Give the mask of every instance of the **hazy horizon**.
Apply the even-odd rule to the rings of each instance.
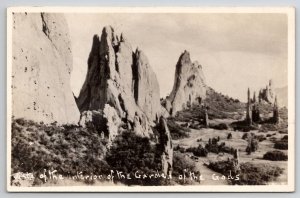
[[[274,87],[282,87],[287,86],[287,16],[283,14],[215,14],[211,13],[199,14],[143,14],[139,13],[131,14],[65,14],[68,22],[73,52],[73,70],[71,80],[71,87],[73,92],[77,96],[85,79],[87,68],[87,61],[90,51],[94,34],[100,35],[104,26],[111,25],[117,34],[123,32],[134,50],[138,47],[144,51],[149,60],[150,64],[157,76],[160,87],[160,94],[162,98],[170,93],[173,87],[175,70],[175,66],[181,53],[185,50],[190,52],[192,61],[198,61],[202,66],[207,85],[224,94],[245,101],[247,88],[256,91],[266,86],[269,79],[273,79]]]

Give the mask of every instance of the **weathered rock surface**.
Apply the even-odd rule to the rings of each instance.
[[[274,93],[272,80],[269,80],[269,84],[266,87],[266,88],[261,89],[259,92],[258,99],[259,97],[259,102],[263,102],[263,101],[268,103],[271,104],[274,102],[275,97],[275,93]]]
[[[137,49],[134,55],[135,59],[133,67],[134,81],[133,85],[134,87],[134,94],[135,100],[138,106],[144,111],[148,118],[152,120],[158,120],[159,116],[161,113],[160,95],[159,90],[159,85],[155,74],[150,66],[147,58],[143,52]]]
[[[165,103],[169,105],[165,106],[172,116],[176,115],[176,112],[189,107],[194,104],[201,104],[202,100],[206,98],[206,89],[205,78],[202,70],[202,66],[197,62],[193,62],[191,61],[189,52],[184,51],[181,55],[177,63],[176,67],[174,83],[173,89],[167,100],[170,100]]]
[[[168,175],[172,173],[173,161],[173,150],[172,141],[169,129],[168,129],[166,120],[162,115],[159,120],[158,126],[157,128],[159,132],[159,144],[161,145],[161,149],[162,155],[161,153],[162,165],[162,170],[164,174],[168,174]]]
[[[91,128],[95,129],[101,134],[108,139],[111,143],[118,134],[119,130],[118,131],[120,124],[121,126],[121,119],[117,113],[115,109],[108,104],[106,104],[103,110],[98,111],[94,110],[91,110],[83,111],[80,118],[79,125],[85,128]]]
[[[22,13],[13,13],[12,48],[12,115],[16,118],[23,118],[48,123],[56,121],[60,124],[69,123],[77,123],[79,119],[80,114],[75,102],[70,86],[70,76],[72,69],[72,57],[71,46],[68,29],[67,22],[62,14],[30,13],[32,14]]]
[[[106,104],[108,104],[115,109],[119,117],[126,123],[128,122],[135,131],[139,134],[147,136],[151,133],[151,129],[150,125],[156,120],[161,113],[161,109],[159,95],[159,86],[155,75],[152,70],[146,57],[140,49],[133,52],[131,46],[122,33],[120,37],[116,36],[112,27],[108,26],[102,29],[101,39],[95,34],[92,47],[88,61],[88,71],[85,81],[78,98],[76,99],[78,107],[81,112],[88,110],[103,110]]]

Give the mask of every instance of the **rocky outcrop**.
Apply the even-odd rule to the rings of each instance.
[[[272,104],[274,102],[275,96],[273,88],[273,85],[272,80],[269,80],[269,84],[266,87],[266,88],[260,90],[259,93],[258,98],[260,103],[261,102],[266,102],[270,104]]]
[[[108,104],[106,104],[103,110],[98,111],[94,110],[92,110],[82,111],[80,119],[79,124],[81,127],[94,129],[98,131],[98,132],[109,140],[108,142],[111,143],[118,134],[119,132],[119,128],[121,124],[121,120],[115,109]]]
[[[195,104],[201,104],[202,100],[206,98],[206,90],[205,79],[202,70],[202,66],[197,62],[193,62],[191,61],[189,52],[184,51],[181,55],[177,63],[176,67],[174,84],[173,89],[167,100],[169,100],[169,105],[166,101],[167,106],[166,107],[172,116],[176,115],[176,112],[189,107]]]
[[[168,128],[166,120],[163,116],[161,116],[157,127],[159,134],[159,143],[161,150],[162,169],[163,173],[167,175],[169,175],[172,173],[173,161],[173,150],[172,141],[169,129]]]
[[[42,121],[45,123],[50,123],[55,121],[60,124],[71,123],[77,123],[79,119],[80,114],[75,102],[70,86],[70,76],[72,69],[72,56],[71,45],[66,20],[62,14],[30,13],[32,14],[22,13],[13,13],[12,48],[12,115],[16,118],[23,118],[35,121]]]
[[[159,86],[155,75],[152,70],[146,57],[140,49],[133,52],[132,47],[123,34],[118,37],[115,33],[112,27],[108,26],[103,28],[101,38],[96,35],[94,37],[91,51],[88,60],[88,72],[84,84],[76,101],[80,111],[83,112],[87,110],[95,110],[99,111],[103,110],[106,104],[108,104],[115,109],[118,115],[124,123],[127,123],[139,134],[147,136],[152,132],[150,127],[157,118],[161,114],[161,110],[159,94]]]

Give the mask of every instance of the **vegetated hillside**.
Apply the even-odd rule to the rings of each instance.
[[[12,161],[11,168],[11,174],[20,172],[27,173],[33,173],[35,179],[29,185],[35,186],[45,182],[37,176],[43,173],[44,169],[49,170],[57,170],[57,173],[67,177],[76,175],[81,171],[83,176],[92,175],[107,175],[116,170],[121,171],[125,174],[131,174],[132,179],[136,170],[141,174],[154,174],[161,171],[162,167],[161,157],[161,153],[165,146],[160,143],[153,143],[149,138],[140,136],[129,130],[120,132],[110,147],[108,147],[107,138],[91,127],[84,128],[76,125],[67,125],[59,126],[55,123],[47,125],[43,123],[37,123],[32,121],[21,119],[13,119],[12,124],[11,148],[12,148],[11,157]],[[156,179],[151,179],[113,180],[119,182],[129,185],[168,185],[168,181],[160,177]],[[22,185],[12,177],[11,183],[15,185]],[[87,179],[83,181],[89,184],[93,184],[94,180]],[[180,170],[184,170],[183,166]]]
[[[208,86],[206,93],[206,100],[205,98],[204,103],[208,108],[208,115],[209,119],[213,119],[216,118],[221,119],[225,119],[227,118],[239,120],[240,119],[244,116],[245,107],[245,103],[240,102],[238,99],[234,99],[230,97],[217,92],[211,88],[209,87]],[[176,120],[185,122],[190,121],[198,121],[203,118],[204,114],[204,110],[202,106],[192,106],[192,107],[178,112],[175,116]]]
[[[11,166],[12,170],[12,174],[18,172],[30,172],[35,174],[39,174],[45,169],[52,169],[56,170],[61,174],[69,174],[76,175],[77,171],[83,171],[84,174],[92,172],[96,174],[108,170],[108,165],[103,161],[106,150],[106,142],[97,131],[91,129],[87,129],[73,125],[58,126],[54,123],[50,125],[46,125],[42,123],[38,123],[22,119],[17,119],[12,121],[12,132],[11,136],[12,156],[12,162]]]

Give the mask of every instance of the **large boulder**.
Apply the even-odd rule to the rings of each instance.
[[[166,106],[167,110],[169,111],[172,116],[176,115],[176,112],[189,107],[195,104],[200,104],[206,96],[206,89],[205,78],[202,70],[202,66],[197,62],[192,62],[190,58],[190,52],[184,51],[179,58],[178,62],[177,62],[175,74],[174,85],[171,93],[167,99]]]
[[[134,128],[137,133],[147,136],[152,132],[150,126],[154,124],[160,114],[161,110],[159,95],[159,86],[155,75],[152,70],[146,57],[141,50],[132,51],[132,47],[123,34],[118,37],[115,33],[112,27],[108,26],[103,28],[101,37],[95,35],[93,39],[93,45],[88,60],[88,69],[86,78],[77,100],[77,104],[81,112],[88,110],[103,110],[106,104],[108,104],[115,109],[122,121],[130,124]]]
[[[106,104],[103,110],[99,111],[93,110],[82,111],[81,116],[78,124],[82,127],[86,128],[90,128],[94,129],[104,136],[104,137],[108,138],[109,142],[112,142],[119,133],[119,128],[121,124],[121,119],[115,109],[108,104]]]
[[[72,69],[72,55],[70,39],[67,23],[62,14],[46,13],[13,13],[12,46],[12,115],[16,118],[22,118],[49,123],[56,121],[60,124],[77,123],[80,116],[73,94],[70,87],[70,76]]]

